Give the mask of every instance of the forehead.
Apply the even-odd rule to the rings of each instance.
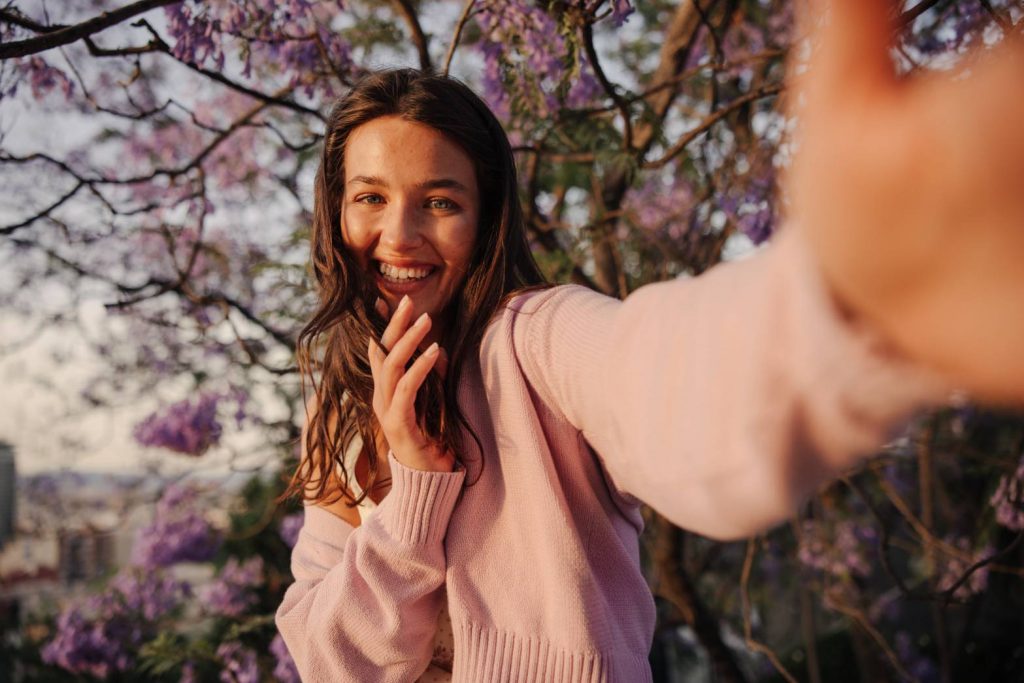
[[[392,116],[374,119],[354,129],[347,140],[344,156],[345,181],[355,176],[379,177],[391,184],[418,184],[428,180],[451,178],[470,188],[476,189],[475,170],[472,161],[460,146],[432,127]]]

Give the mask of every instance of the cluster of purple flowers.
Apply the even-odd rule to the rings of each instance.
[[[602,90],[584,53],[569,55],[570,47],[557,21],[543,7],[525,0],[491,0],[481,3],[478,18],[484,38],[477,44],[486,62],[482,80],[483,97],[500,118],[509,118],[512,99],[506,87],[509,82],[515,81],[525,85],[518,101],[534,114],[548,117],[562,106],[578,108],[591,104],[600,96]],[[631,2],[612,2],[612,17],[619,24],[632,12]]]
[[[895,653],[907,671],[918,683],[936,683],[940,680],[938,668],[933,660],[922,654],[914,644],[911,635],[905,631],[901,631],[896,634],[895,641]]]
[[[269,647],[270,652],[275,658],[276,663],[274,671],[274,679],[280,683],[302,683],[294,662],[281,635],[278,633],[272,641]]]
[[[948,543],[960,551],[962,555],[951,557],[946,557],[936,581],[936,587],[943,591],[950,589],[965,574],[969,567],[981,559],[990,556],[993,551],[991,547],[986,547],[976,551],[972,549],[970,539],[965,537],[946,538]],[[964,600],[983,591],[987,587],[988,573],[988,566],[983,566],[971,573],[967,581],[958,587],[954,593],[955,598]]]
[[[37,100],[42,100],[53,91],[59,91],[66,98],[70,98],[74,90],[75,86],[63,70],[53,66],[39,56],[32,56],[18,61],[16,67],[30,84],[33,96]],[[6,95],[13,95],[17,88],[19,80],[15,79]]]
[[[222,661],[222,668],[219,679],[222,683],[259,683],[261,679],[257,655],[255,651],[236,642],[228,642],[220,645],[216,654]]]
[[[165,448],[185,455],[198,456],[203,454],[212,446],[218,443],[222,432],[222,427],[217,418],[217,408],[221,398],[220,394],[205,393],[194,400],[186,399],[173,404],[164,411],[155,413],[136,425],[133,434],[136,441],[145,446]]]
[[[168,487],[157,506],[153,521],[138,531],[132,551],[132,564],[150,569],[167,567],[180,562],[203,562],[211,559],[220,547],[221,535],[209,524],[196,505],[197,493],[193,488],[176,484]]]
[[[970,43],[981,35],[984,27],[994,20],[979,0],[967,0],[950,4],[935,15],[924,14],[918,23],[931,25],[915,34],[911,41],[915,48],[925,54],[935,55],[955,51],[969,47]],[[1003,4],[997,0],[991,4],[996,7]]]
[[[263,560],[258,556],[254,556],[240,564],[234,556],[228,560],[215,581],[202,591],[202,597],[205,608],[212,613],[232,617],[241,617],[259,601],[254,589],[262,584],[264,576]]]
[[[996,521],[1001,525],[1013,531],[1019,531],[1024,530],[1024,456],[1022,456],[1016,471],[1011,475],[1005,475],[1001,478],[996,490],[990,500],[991,505],[995,508]]]
[[[798,553],[798,558],[804,566],[838,579],[843,579],[855,576],[866,577],[871,573],[872,567],[868,559],[868,544],[875,540],[876,532],[872,527],[859,525],[853,519],[842,519],[829,528],[821,523],[810,519],[803,523]]]
[[[762,163],[747,176],[727,189],[718,199],[718,205],[736,225],[736,227],[754,243],[758,245],[769,239],[774,231],[776,220],[774,213],[775,172],[770,162]]]
[[[622,208],[631,221],[638,227],[647,232],[664,234],[671,239],[681,239],[689,229],[695,201],[693,189],[682,173],[673,167],[671,175],[653,174],[647,177],[643,183],[628,190],[623,200]]]
[[[349,70],[353,64],[350,47],[334,29],[322,22],[324,3],[310,0],[288,0],[284,2],[269,0],[252,0],[242,3],[203,3],[191,0],[165,7],[168,32],[174,40],[173,55],[186,62],[201,65],[211,65],[219,71],[224,69],[226,49],[234,43],[244,64],[242,74],[246,79],[261,79],[286,73],[290,87],[304,86],[307,96],[313,97],[318,87],[324,96],[334,95],[323,76]],[[344,1],[335,3],[343,10]]]
[[[157,573],[129,571],[118,575],[103,592],[66,608],[57,618],[55,636],[41,651],[42,660],[76,674],[87,674],[104,680],[117,672],[127,671],[135,665],[135,656],[141,644],[155,635],[157,621],[180,605],[191,593],[189,585]]]
[[[286,516],[282,519],[279,528],[279,533],[282,539],[290,548],[294,547],[298,539],[298,536],[303,526],[304,520],[304,516],[302,512],[297,512]]]

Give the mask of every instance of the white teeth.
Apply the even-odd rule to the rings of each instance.
[[[432,272],[433,268],[403,268],[397,267],[381,262],[379,265],[379,269],[382,275],[387,279],[393,281],[401,281],[422,279],[427,276]]]

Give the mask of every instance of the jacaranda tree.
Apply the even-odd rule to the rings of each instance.
[[[138,444],[196,458],[196,467],[234,431],[256,432],[283,474],[292,470],[303,404],[293,354],[298,330],[313,303],[305,264],[312,181],[326,113],[333,99],[373,67],[403,65],[449,73],[476,87],[507,126],[521,169],[521,197],[535,254],[552,281],[579,283],[621,298],[648,282],[695,274],[770,240],[787,204],[776,179],[791,157],[794,118],[787,106],[787,58],[798,64],[806,42],[794,23],[794,0],[136,0],[5,0],[0,7],[0,252],[5,310],[38,319],[43,288],[61,292],[59,309],[45,311],[48,322],[74,331],[79,302],[101,300],[119,332],[89,341],[106,364],[77,401],[92,411],[145,394],[174,397],[134,428]],[[925,416],[866,466],[820,492],[788,525],[745,543],[713,543],[650,516],[645,560],[659,605],[659,628],[651,657],[659,680],[696,680],[701,669],[720,681],[1019,680],[1024,670],[1024,420],[965,402]],[[32,680],[298,680],[271,618],[289,577],[286,558],[301,518],[273,501],[282,486],[253,479],[227,529],[208,520],[196,490],[171,486],[140,536],[131,563],[90,599],[69,604],[57,615],[33,615],[18,648],[19,670]],[[923,0],[894,4],[902,31],[892,57],[903,74],[945,68],[1022,30],[1022,3],[1012,0]],[[214,583],[196,589],[170,572],[181,562],[211,562],[217,567]]]

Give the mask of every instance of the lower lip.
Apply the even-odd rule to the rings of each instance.
[[[427,276],[421,279],[401,281],[394,281],[386,279],[379,271],[375,271],[376,281],[379,288],[398,295],[410,295],[422,291],[432,279],[437,276],[438,271],[435,270]]]

